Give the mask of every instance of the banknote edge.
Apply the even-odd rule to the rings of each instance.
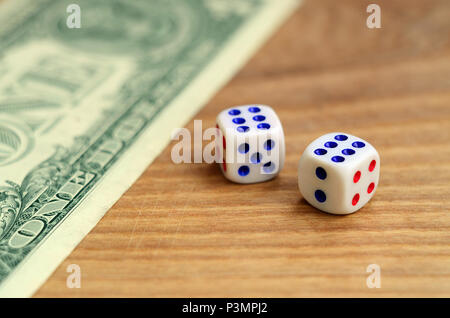
[[[170,142],[170,133],[173,128],[185,126],[192,118],[232,77],[254,54],[257,50],[300,4],[302,0],[269,1],[260,12],[244,24],[232,37],[223,51],[213,58],[209,65],[162,112],[154,122],[118,161],[97,187],[79,205],[76,213],[70,214],[37,249],[25,258],[12,275],[5,280],[0,288],[0,297],[28,297],[34,294],[37,290],[95,226],[108,211],[145,171]],[[126,169],[130,158],[134,159],[134,166],[138,168],[133,171]],[[154,135],[168,136],[152,141]],[[247,48],[246,52],[242,52],[242,42]],[[107,193],[109,196],[101,197],[101,193]],[[241,52],[240,56],[236,57],[236,52]],[[73,228],[80,229],[75,234]],[[203,91],[200,96],[197,91]],[[184,116],[176,115],[180,113]],[[220,73],[221,77],[216,76]]]

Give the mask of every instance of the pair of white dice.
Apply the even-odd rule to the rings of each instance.
[[[331,133],[322,136],[313,141],[306,149],[300,159],[298,167],[298,186],[305,200],[315,207],[326,212],[336,214],[347,214],[355,212],[367,203],[374,194],[378,184],[380,171],[380,159],[377,151],[370,143],[352,135],[344,133]],[[226,178],[236,183],[253,183],[266,181],[275,177],[283,167],[285,154],[284,132],[279,118],[271,107],[264,105],[246,105],[226,109],[217,116],[217,126],[216,147],[217,157],[221,159],[221,169]]]

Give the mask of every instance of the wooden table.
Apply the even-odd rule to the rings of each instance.
[[[81,296],[194,297],[227,296],[252,297],[346,296],[450,296],[450,1],[375,1],[382,7],[382,29],[366,28],[366,6],[373,1],[330,1],[307,1],[227,86],[218,93],[195,118],[204,120],[203,127],[213,127],[217,113],[227,106],[249,103],[265,103],[275,106],[284,126],[287,150],[285,167],[275,181],[243,186],[226,181],[215,164],[173,164],[170,158],[171,144],[105,216],[35,295],[39,297]],[[297,188],[297,162],[306,145],[319,135],[333,131],[344,131],[369,140],[380,152],[382,163],[380,185],[373,200],[357,213],[342,217],[322,213],[305,203]],[[82,289],[66,289],[67,266],[74,263],[80,265],[82,273]],[[368,264],[378,264],[381,269],[381,288],[369,289],[366,284]],[[187,127],[193,129],[193,121]]]

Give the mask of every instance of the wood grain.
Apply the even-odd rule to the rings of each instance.
[[[287,153],[285,168],[275,180],[260,184],[242,186],[225,181],[216,165],[200,164],[172,164],[169,146],[62,264],[34,296],[41,297],[99,297],[108,296],[131,297],[222,297],[375,296],[450,296],[450,1],[375,1],[382,7],[382,29],[372,30],[365,27],[367,1],[306,1],[306,2],[230,83],[219,92],[195,118],[203,120],[203,127],[213,127],[216,115],[223,108],[238,104],[265,103],[276,108],[285,129]],[[343,217],[321,213],[305,203],[297,188],[297,162],[306,145],[321,134],[336,130],[348,132],[369,140],[381,154],[381,181],[374,199],[357,213]],[[66,289],[67,266],[74,263],[80,265],[82,272],[82,289]],[[368,289],[366,267],[373,263],[381,265],[381,289]]]

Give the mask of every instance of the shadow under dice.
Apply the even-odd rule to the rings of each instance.
[[[271,107],[264,105],[246,105],[242,106],[238,106],[224,110],[217,116],[217,126],[216,149],[223,161],[221,164],[221,169],[225,177],[233,182],[242,183],[254,183],[266,181],[275,177],[283,167],[285,154],[284,135],[281,123],[275,112]]]
[[[349,214],[355,212],[366,204],[374,194],[379,181],[380,167],[380,160],[378,152],[370,143],[358,137],[343,133],[331,133],[322,136],[312,142],[306,149],[300,159],[298,169],[298,182],[299,188],[305,200],[315,207],[326,212],[336,214]]]

